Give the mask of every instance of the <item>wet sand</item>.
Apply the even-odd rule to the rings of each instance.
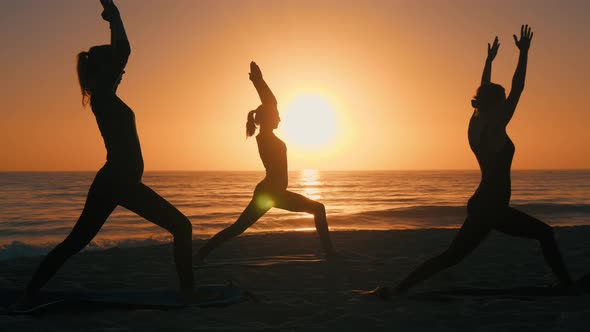
[[[114,309],[73,312],[56,311],[34,316],[0,316],[0,331],[198,331],[227,330],[250,331],[356,331],[371,330],[432,331],[590,331],[590,295],[554,297],[502,296],[414,296],[426,292],[462,288],[505,288],[523,286],[544,286],[555,282],[543,259],[536,241],[516,239],[494,232],[485,243],[461,264],[442,273],[410,292],[408,296],[383,301],[370,296],[361,296],[351,290],[371,289],[378,285],[393,285],[425,259],[445,249],[457,231],[452,229],[429,229],[424,230],[333,232],[334,245],[348,257],[332,263],[319,258],[319,240],[314,232],[277,233],[241,236],[221,247],[209,257],[209,266],[195,266],[196,279],[203,284],[232,280],[241,287],[257,295],[260,302],[244,302],[224,308],[186,308],[175,310],[126,310]],[[171,244],[150,247],[118,249],[82,253],[72,258],[46,287],[53,289],[110,290],[172,288],[177,286]],[[557,227],[556,235],[567,263],[576,278],[590,271],[590,227]],[[42,257],[32,257],[0,261],[0,287],[22,287]],[[196,240],[194,244],[195,251],[203,242]]]

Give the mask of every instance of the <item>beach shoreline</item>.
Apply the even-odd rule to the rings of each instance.
[[[195,276],[200,284],[217,283],[232,280],[241,287],[257,295],[261,302],[245,302],[225,308],[209,309],[188,308],[179,310],[111,310],[70,314],[66,312],[49,313],[42,316],[0,316],[2,331],[31,330],[64,331],[108,331],[261,330],[390,330],[394,328],[417,331],[428,330],[447,331],[466,330],[477,331],[506,330],[581,331],[586,327],[590,309],[587,305],[588,296],[545,298],[522,300],[497,297],[461,298],[445,302],[401,298],[386,302],[354,294],[355,289],[371,289],[379,285],[393,285],[423,260],[444,250],[457,231],[453,229],[419,229],[409,230],[333,232],[334,245],[349,258],[334,262],[322,261],[317,234],[313,232],[293,232],[244,235],[232,240],[211,254],[208,266],[194,266]],[[73,257],[47,285],[47,289],[90,290],[96,291],[135,289],[176,288],[177,284],[170,243],[155,246],[83,252]],[[555,281],[541,255],[541,250],[535,241],[517,239],[495,232],[463,262],[419,286],[413,292],[420,292],[468,287],[485,288],[501,288],[521,286],[546,286]],[[590,242],[590,226],[556,227],[555,232],[566,262],[575,278],[589,272]],[[0,288],[22,288],[43,257],[39,256],[0,261]],[[204,242],[196,239],[192,245],[195,252]],[[272,262],[268,265],[256,266],[251,263]]]

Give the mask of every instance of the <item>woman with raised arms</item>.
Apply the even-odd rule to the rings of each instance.
[[[40,290],[65,262],[69,258],[81,250],[94,238],[116,206],[121,205],[170,232],[174,239],[174,258],[181,289],[180,298],[187,303],[195,297],[194,290],[195,285],[192,268],[192,226],[190,221],[176,208],[142,182],[144,164],[135,122],[134,112],[117,96],[116,91],[122,77],[130,52],[130,47],[119,11],[112,0],[101,0],[104,10],[102,14],[103,19],[110,23],[111,44],[91,47],[88,52],[81,52],[78,56],[77,70],[84,106],[89,102],[104,140],[107,153],[107,161],[96,175],[88,193],[84,209],[69,235],[45,257],[27,285],[21,306],[32,303]]]
[[[551,227],[535,218],[509,206],[511,191],[511,166],[515,147],[506,131],[506,127],[511,120],[524,87],[529,49],[533,35],[527,24],[521,28],[520,39],[514,34],[514,41],[520,52],[518,63],[513,79],[511,91],[506,99],[504,87],[491,82],[492,63],[497,53],[499,46],[497,36],[491,47],[488,43],[488,53],[480,86],[471,104],[475,109],[470,121],[468,132],[469,143],[481,169],[481,181],[478,188],[468,202],[466,219],[449,248],[441,254],[426,261],[394,288],[380,287],[374,291],[381,297],[403,293],[411,287],[443,270],[459,263],[484,241],[487,235],[493,230],[517,237],[539,240],[545,260],[558,279],[560,287],[569,287],[573,283],[566,268],[559,250]]]
[[[204,260],[209,254],[213,250],[224,242],[241,234],[273,207],[296,212],[306,212],[314,215],[315,226],[320,238],[321,244],[327,257],[333,257],[335,254],[330,237],[324,205],[299,194],[287,190],[288,180],[287,152],[285,143],[274,134],[273,130],[277,128],[280,121],[276,98],[264,80],[260,69],[256,63],[251,62],[249,76],[257,91],[262,103],[257,109],[249,112],[247,117],[246,132],[248,137],[253,136],[258,125],[260,130],[256,138],[259,154],[266,170],[266,176],[256,187],[252,199],[235,223],[218,233],[205,244],[199,251],[200,260]]]

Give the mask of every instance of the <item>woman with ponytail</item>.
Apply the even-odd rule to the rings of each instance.
[[[374,290],[376,294],[383,297],[393,294],[401,294],[411,287],[445,269],[457,264],[478,247],[492,230],[522,238],[535,239],[540,243],[545,260],[559,281],[559,287],[568,287],[573,283],[566,268],[559,250],[551,227],[537,219],[509,206],[511,191],[511,165],[515,148],[505,129],[513,115],[524,87],[529,48],[533,34],[528,26],[524,25],[521,29],[520,40],[514,35],[515,44],[521,50],[510,93],[507,98],[503,87],[491,82],[491,73],[492,63],[498,51],[499,45],[497,36],[492,45],[488,44],[488,53],[484,68],[481,84],[471,104],[475,109],[469,124],[468,137],[470,146],[479,164],[481,171],[481,181],[478,188],[468,202],[467,209],[467,217],[461,228],[447,250],[423,263],[392,290],[382,286]]]
[[[122,206],[169,231],[174,237],[174,258],[180,284],[182,300],[187,302],[194,298],[194,284],[192,266],[192,224],[181,212],[151,189],[141,182],[144,167],[139,139],[137,134],[134,112],[115,94],[130,53],[130,47],[118,9],[111,0],[101,0],[104,10],[102,14],[103,19],[110,23],[111,37],[110,45],[94,46],[87,52],[82,52],[78,55],[77,71],[82,94],[82,105],[90,104],[107,149],[107,161],[97,174],[89,190],[86,202],[81,215],[67,238],[50,252],[41,263],[28,284],[20,306],[32,303],[39,291],[54,275],[67,259],[81,250],[93,239],[114,209],[118,206]]]
[[[296,212],[306,212],[314,215],[315,226],[320,238],[320,242],[327,257],[333,257],[335,254],[330,237],[324,205],[306,197],[287,190],[288,180],[288,172],[286,149],[286,144],[274,134],[273,130],[277,128],[280,121],[276,98],[264,80],[260,69],[255,62],[251,62],[249,75],[258,93],[262,103],[257,109],[249,112],[247,116],[246,131],[247,137],[253,136],[258,126],[260,131],[256,138],[260,157],[266,169],[266,176],[256,187],[251,201],[234,224],[223,230],[210,239],[199,251],[199,259],[204,260],[210,252],[223,243],[241,234],[273,207]]]

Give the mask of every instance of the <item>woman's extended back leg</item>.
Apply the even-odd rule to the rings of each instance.
[[[238,218],[236,222],[213,236],[204,246],[199,249],[199,256],[202,260],[207,257],[209,253],[223,243],[241,234],[252,225],[269,210],[272,206],[260,202],[257,198],[260,198],[255,194],[251,201]]]
[[[480,221],[469,215],[459,231],[448,249],[441,254],[426,261],[416,269],[395,287],[394,291],[401,294],[411,287],[445,269],[455,265],[461,261],[483,242],[485,238],[489,233],[491,229]]]
[[[70,233],[63,242],[56,246],[43,260],[32,277],[27,286],[27,293],[33,295],[50,280],[64,263],[69,258],[83,249],[94,238],[116,206],[116,204],[108,192],[105,190],[98,174],[89,191],[84,208],[78,220]]]

